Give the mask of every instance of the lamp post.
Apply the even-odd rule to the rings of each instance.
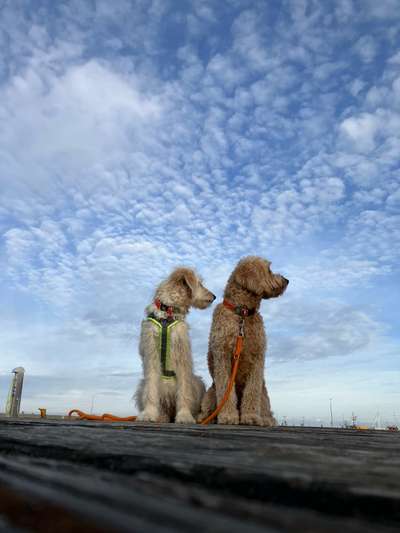
[[[93,393],[91,400],[90,414],[93,414],[94,403],[95,397],[102,394],[103,393],[99,392],[94,394]]]
[[[332,428],[334,424],[333,423],[333,413],[332,404],[333,398],[330,398],[330,414],[331,422],[331,426]]]

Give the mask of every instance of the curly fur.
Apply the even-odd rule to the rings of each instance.
[[[194,423],[200,409],[200,405],[205,389],[203,381],[193,373],[192,353],[188,326],[185,320],[187,314],[192,306],[201,309],[207,308],[215,300],[215,295],[204,287],[200,279],[193,270],[184,267],[175,269],[167,279],[160,284],[155,293],[153,302],[157,299],[167,306],[178,308],[180,312],[175,314],[173,318],[181,320],[171,331],[171,367],[175,372],[177,378],[169,380],[163,380],[161,376],[160,356],[157,342],[159,332],[156,325],[146,319],[142,323],[139,350],[142,360],[144,377],[141,381],[135,394],[136,403],[140,413],[137,420],[152,422],[163,422]],[[166,318],[166,312],[159,309],[152,303],[146,309],[146,315],[152,314],[159,318]]]
[[[266,347],[266,338],[262,316],[259,312],[261,300],[279,296],[284,292],[289,282],[281,275],[272,272],[268,261],[259,257],[252,256],[241,259],[230,276],[225,289],[224,298],[235,305],[246,305],[249,309],[256,308],[255,314],[244,319],[244,342],[235,386],[227,402],[218,416],[218,424],[241,424],[271,426],[277,424],[272,413],[264,378],[264,363]],[[231,371],[232,356],[239,329],[240,317],[221,303],[215,309],[209,339],[208,364],[213,383],[204,396],[199,420],[209,415],[221,400],[225,392]]]

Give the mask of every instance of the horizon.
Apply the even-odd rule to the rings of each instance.
[[[266,381],[276,418],[328,420],[331,397],[336,421],[357,414],[360,421],[380,419],[400,425],[400,275],[400,10],[397,0],[340,0],[320,3],[309,0],[284,0],[268,4],[257,0],[196,1],[192,3],[154,0],[142,3],[118,0],[112,6],[105,0],[90,3],[23,0],[17,4],[6,2],[0,12],[0,301],[0,410],[4,409],[13,367],[22,365],[26,370],[21,410],[36,412],[40,406],[58,414],[77,408],[119,414],[137,413],[132,398],[142,370],[137,348],[141,319],[157,285],[177,265],[193,266],[220,302],[226,280],[241,256],[259,255],[272,261],[272,269],[291,280],[284,296],[260,304],[267,332]],[[204,311],[192,310],[189,315],[195,371],[209,384],[206,354],[213,306]]]
[[[353,423],[359,426],[368,426],[368,429],[385,430],[390,426],[400,427],[398,414],[393,413],[392,418],[383,419],[379,412],[371,418],[360,419],[356,413],[352,412],[347,416],[341,416],[340,419],[333,417],[333,421],[331,424],[330,413],[324,417],[294,417],[285,415],[277,416],[276,414],[278,426],[286,426],[291,427],[300,426],[307,427],[342,428],[349,429]],[[21,418],[33,416],[39,418],[42,416],[37,412],[28,412],[21,409],[20,414]],[[67,417],[67,413],[47,412],[45,417]],[[4,412],[0,410],[0,417],[8,418],[9,416]],[[102,414],[97,410],[97,414]],[[88,409],[87,412],[93,411]]]

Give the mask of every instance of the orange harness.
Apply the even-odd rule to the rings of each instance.
[[[212,413],[204,419],[198,423],[201,425],[207,425],[218,415],[228,400],[234,385],[238,369],[241,354],[243,349],[244,331],[244,318],[249,315],[248,309],[243,307],[241,312],[235,311],[240,316],[239,333],[236,339],[235,349],[233,355],[233,363],[230,377],[223,397],[220,402]],[[74,409],[68,412],[68,417],[71,417],[75,413],[77,414],[80,420],[87,420],[109,422],[133,422],[137,420],[137,416],[125,417],[120,417],[107,413],[100,415],[94,415],[88,414],[78,409]],[[230,303],[224,300],[224,305],[228,308],[233,310]]]

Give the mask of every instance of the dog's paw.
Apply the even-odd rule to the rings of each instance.
[[[177,414],[175,420],[176,423],[187,424],[195,424],[196,422],[190,411],[185,409],[186,410],[180,410]]]
[[[158,422],[160,418],[160,415],[157,409],[152,408],[148,408],[143,411],[138,415],[137,419],[138,421],[147,422]]]
[[[230,411],[226,413],[224,412],[223,412],[218,415],[218,424],[231,425],[238,425],[239,423],[239,413],[234,411]]]
[[[241,415],[240,420],[240,424],[245,425],[252,425],[263,426],[265,425],[264,420],[262,417],[254,413],[245,413]]]

